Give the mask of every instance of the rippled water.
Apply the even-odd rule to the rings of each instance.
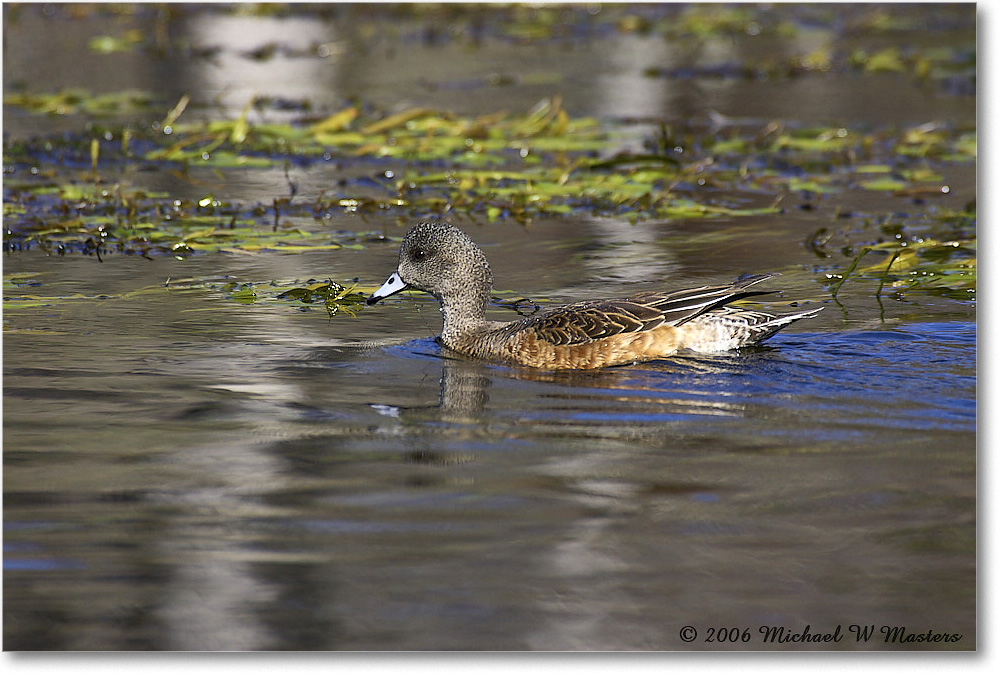
[[[975,324],[961,321],[923,321],[840,328],[832,307],[801,331],[779,334],[767,346],[713,357],[689,357],[589,373],[546,373],[447,359],[430,337],[440,319],[431,302],[401,298],[353,319],[227,303],[210,290],[163,291],[158,294],[36,315],[33,332],[8,332],[4,341],[5,577],[8,644],[20,648],[105,649],[638,649],[739,647],[679,641],[679,628],[784,626],[832,630],[852,623],[901,624],[964,633],[966,648],[974,635]],[[138,266],[169,268],[169,262],[66,260],[49,290],[123,285]]]
[[[976,319],[974,303],[922,295],[874,298],[874,285],[851,281],[816,319],[799,323],[761,347],[715,356],[689,356],[597,372],[555,373],[507,368],[448,358],[433,341],[441,316],[428,298],[397,296],[352,318],[281,304],[238,305],[215,287],[167,283],[187,278],[246,280],[327,278],[379,284],[395,265],[395,245],[371,243],[363,250],[289,256],[196,256],[185,261],[118,256],[49,258],[34,250],[5,257],[4,272],[34,272],[39,296],[88,296],[4,315],[4,645],[6,649],[374,649],[973,649],[976,644]],[[801,240],[830,218],[824,211],[691,224],[576,220],[464,227],[488,251],[501,297],[532,297],[545,305],[643,288],[718,283],[750,271],[790,270],[772,284],[788,298],[825,298]],[[648,53],[648,39],[636,35],[609,62],[599,51],[530,50],[533,71],[565,73],[565,95],[586,114],[678,114],[741,102],[756,115],[797,114],[767,86],[749,91],[747,82],[710,82],[699,92],[632,87]],[[411,45],[414,56],[337,76],[372,98],[486,107],[497,91],[457,85],[488,70],[494,52],[475,52],[465,68],[448,48]],[[854,113],[900,123],[941,115],[974,119],[974,105],[948,98],[929,99],[908,84],[889,107],[832,79],[823,85],[823,100],[803,95],[801,118]],[[281,171],[226,176],[226,197],[250,203],[285,187]],[[801,632],[808,624],[815,633],[843,631],[841,643],[768,645],[759,630],[774,625]],[[962,636],[956,642],[886,644],[881,626]],[[295,176],[308,196],[337,178],[333,169],[318,167]],[[394,223],[343,217],[332,229],[400,231]],[[953,177],[954,204],[975,195],[974,167]],[[454,85],[429,93],[408,69],[422,66]],[[501,92],[530,106],[544,86],[527,82]],[[179,73],[209,97],[217,71]],[[135,178],[178,192],[203,190],[154,174]],[[325,33],[326,24],[264,21],[268,26]],[[718,642],[721,628],[749,630],[750,641]],[[848,626],[875,626],[873,639],[857,643]],[[122,78],[153,79],[140,60]],[[232,37],[246,23],[215,18]],[[27,134],[38,121],[18,120],[15,131]],[[31,49],[4,55],[26,65]],[[55,84],[72,72],[47,73]],[[498,305],[496,318],[517,316]]]

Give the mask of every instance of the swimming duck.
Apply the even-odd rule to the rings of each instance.
[[[747,289],[776,275],[772,274],[746,275],[727,285],[701,287],[670,292],[654,291],[638,293],[627,298],[584,301],[561,306],[510,322],[489,321],[485,318],[494,280],[485,254],[462,230],[443,222],[423,222],[413,227],[402,240],[397,269],[367,300],[368,306],[410,287],[429,293],[439,300],[444,321],[439,341],[448,348],[468,357],[506,364],[548,369],[593,369],[663,358],[684,350],[706,353],[719,352],[759,343],[795,321],[815,316],[822,308],[778,316],[726,305],[739,299],[769,293]]]

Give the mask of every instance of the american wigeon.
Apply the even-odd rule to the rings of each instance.
[[[439,300],[444,320],[440,343],[466,356],[490,361],[548,369],[591,369],[668,357],[684,349],[700,352],[720,352],[762,341],[797,320],[814,316],[822,307],[780,316],[725,305],[739,299],[766,293],[747,289],[775,275],[767,274],[741,277],[727,286],[707,286],[671,292],[649,291],[626,298],[576,302],[510,322],[487,321],[486,310],[492,293],[492,276],[486,256],[465,233],[448,223],[423,222],[410,229],[401,245],[397,270],[367,300],[369,306],[409,287],[429,293]]]

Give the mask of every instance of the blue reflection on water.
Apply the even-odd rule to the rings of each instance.
[[[15,559],[5,555],[3,562],[3,571],[45,571],[68,570],[78,570],[87,568],[84,564],[78,561],[44,558]]]

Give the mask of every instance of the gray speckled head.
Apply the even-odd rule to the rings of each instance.
[[[407,286],[430,293],[441,300],[471,295],[488,297],[492,287],[492,276],[486,256],[465,233],[450,224],[437,222],[425,222],[414,226],[404,238],[400,250],[397,272]]]
[[[485,313],[492,287],[492,276],[486,256],[466,234],[452,225],[441,222],[423,222],[413,227],[404,238],[400,248],[397,270],[382,287],[369,298],[369,305],[408,287],[431,293],[442,303],[447,322],[449,315],[453,321],[481,320]]]

